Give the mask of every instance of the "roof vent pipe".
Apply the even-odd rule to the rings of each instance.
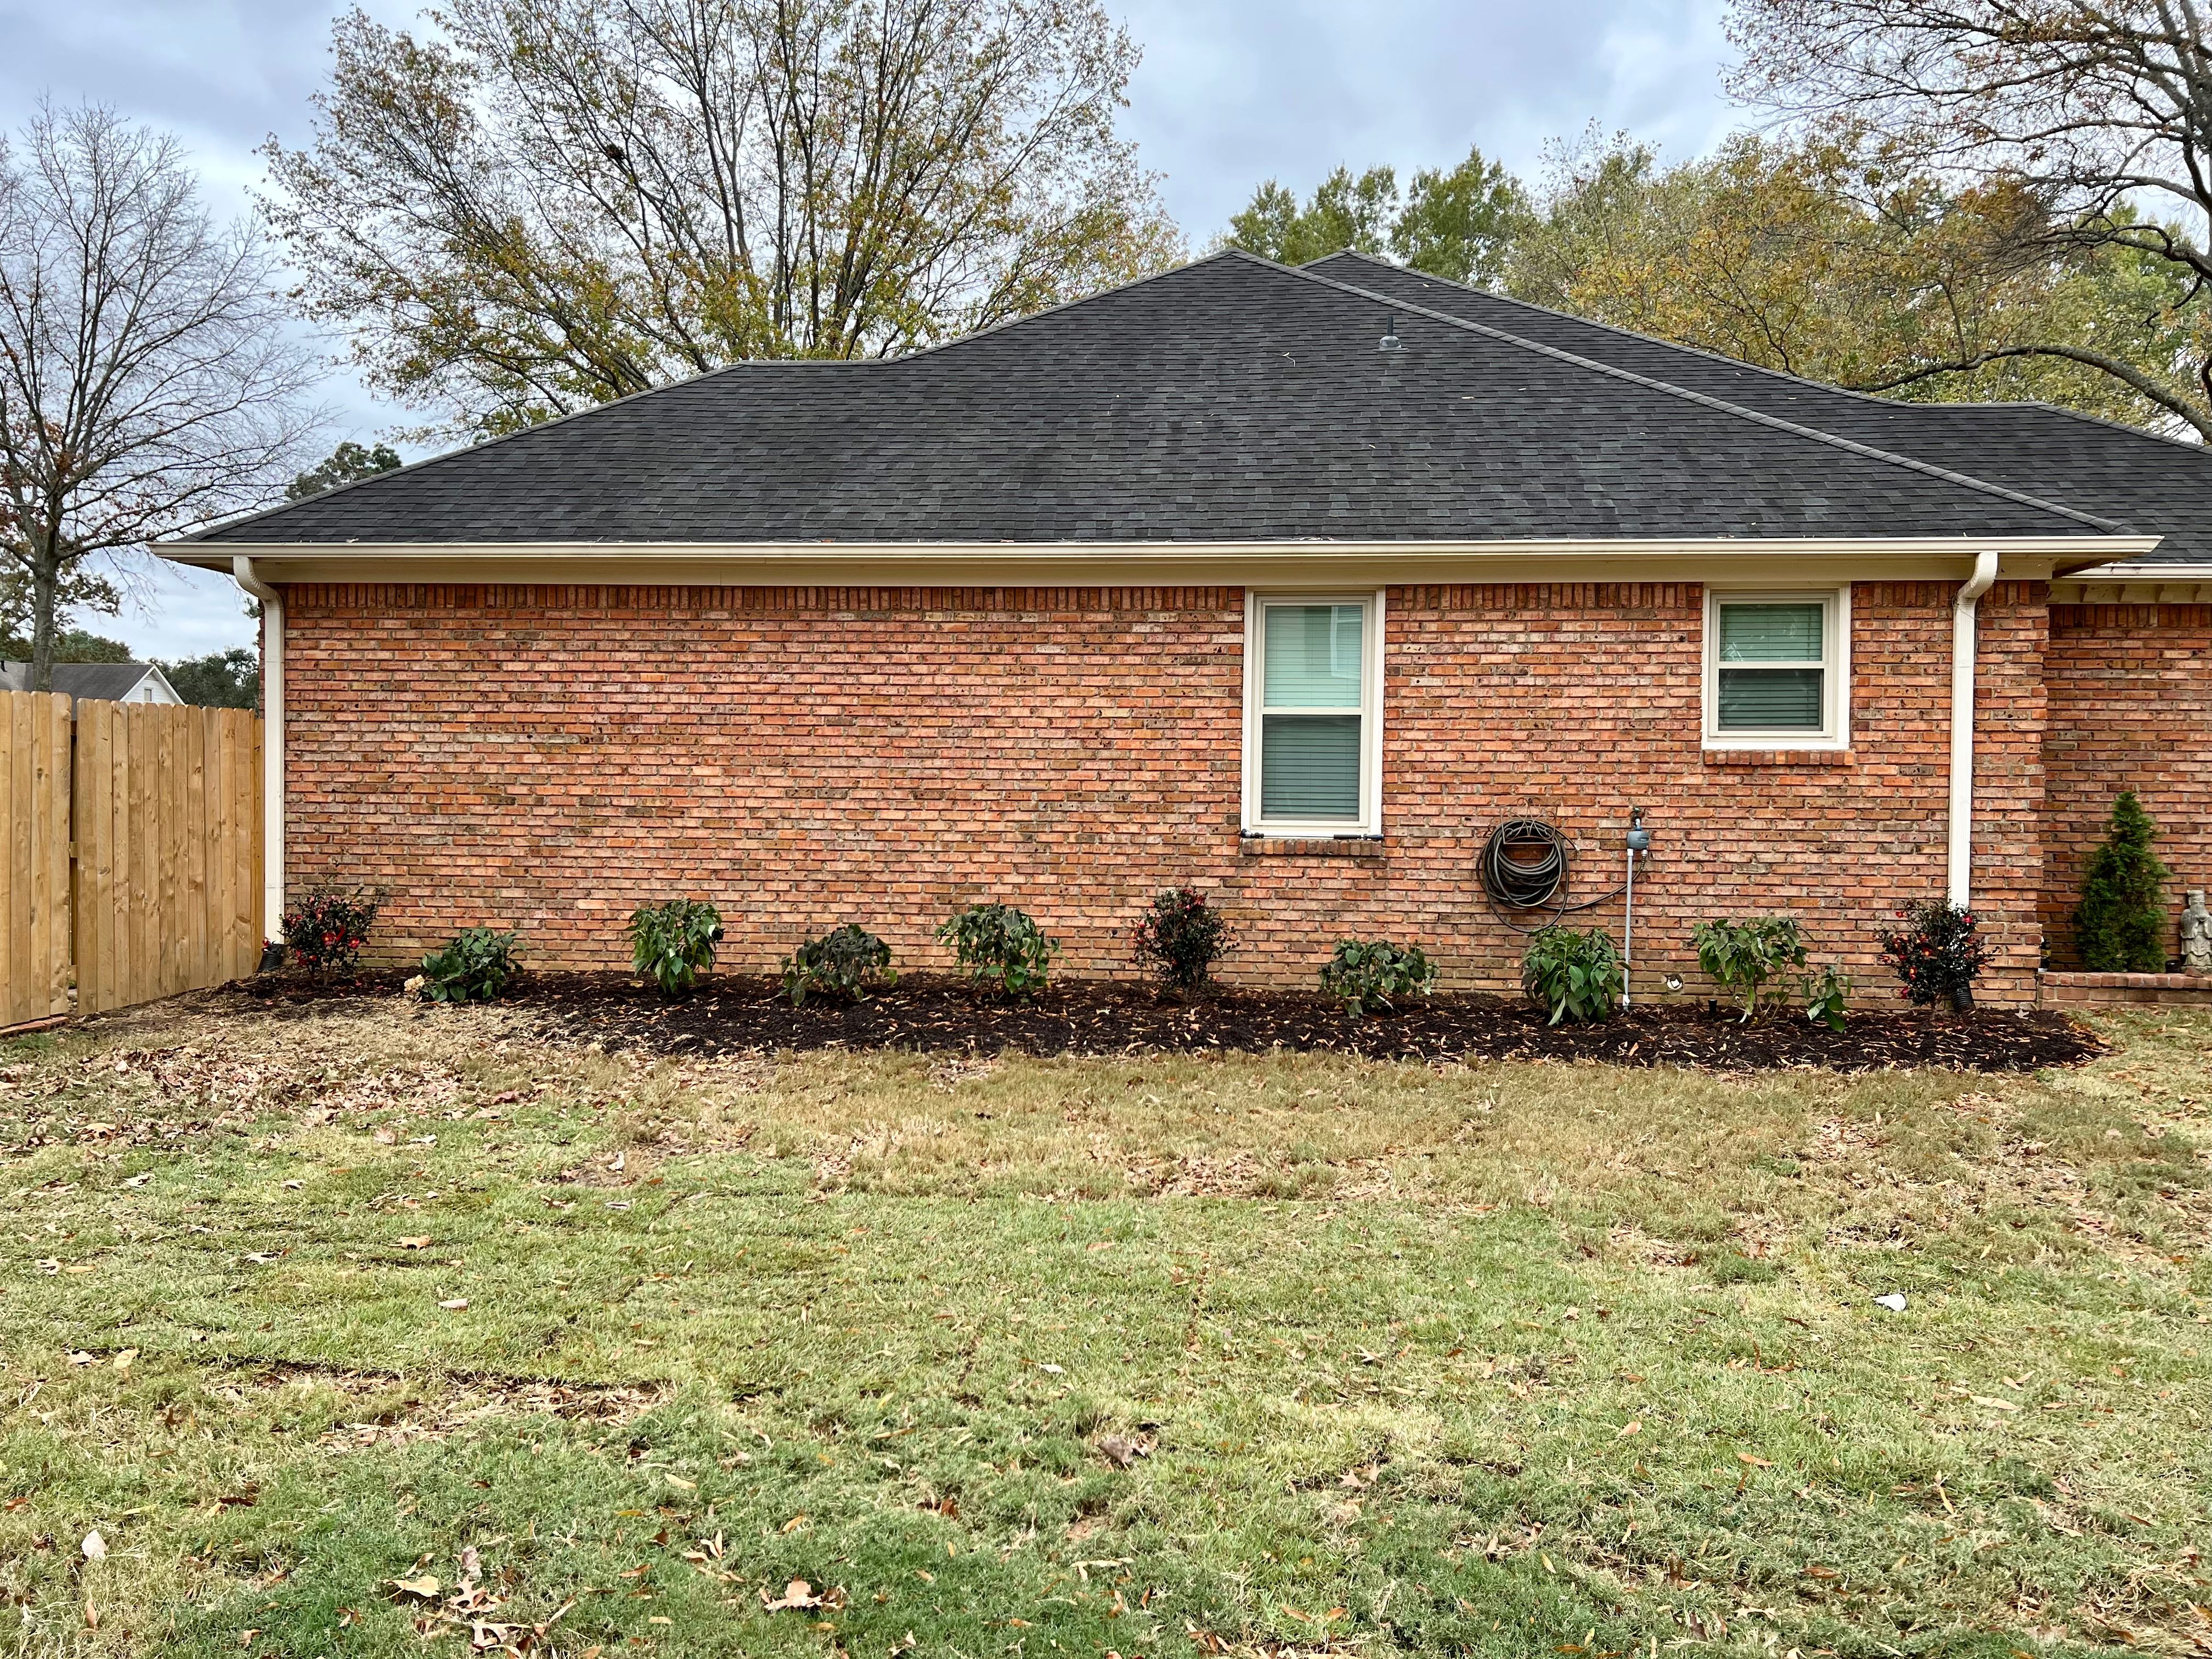
[[[1397,319],[1393,315],[1387,319],[1385,331],[1377,348],[1383,352],[1397,352],[1403,349],[1397,331]]]

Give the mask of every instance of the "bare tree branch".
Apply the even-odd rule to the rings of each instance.
[[[49,686],[58,609],[92,589],[84,563],[271,498],[324,416],[308,400],[320,372],[312,353],[288,335],[286,316],[273,291],[277,267],[252,225],[220,228],[204,210],[173,140],[126,125],[106,108],[41,106],[15,141],[0,138],[0,554],[28,586],[34,686]]]

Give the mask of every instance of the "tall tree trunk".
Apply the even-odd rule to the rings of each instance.
[[[51,691],[56,629],[56,615],[60,562],[58,549],[49,546],[35,554],[32,562],[33,619],[31,690],[39,692]]]

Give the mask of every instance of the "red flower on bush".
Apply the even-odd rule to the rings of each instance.
[[[319,975],[333,968],[351,967],[365,943],[385,894],[382,890],[318,888],[286,909],[280,924],[280,932],[293,959]]]

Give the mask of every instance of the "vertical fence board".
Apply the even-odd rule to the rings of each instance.
[[[91,1013],[241,977],[258,967],[262,943],[262,722],[248,711],[81,702],[73,711],[68,696],[0,692],[0,1029],[69,1012]]]
[[[71,733],[70,698],[49,694],[0,693],[0,1027],[40,1020],[67,1012],[73,929],[70,912]]]

